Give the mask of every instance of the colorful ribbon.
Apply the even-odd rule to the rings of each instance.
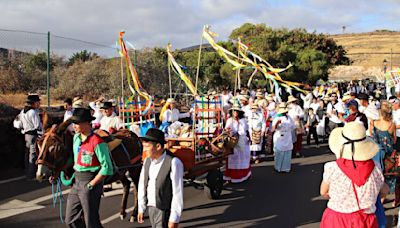
[[[150,109],[152,107],[153,99],[143,88],[139,80],[139,78],[137,72],[130,59],[129,52],[123,39],[124,31],[119,32],[119,40],[117,41],[119,45],[120,49],[118,49],[118,51],[121,57],[125,58],[128,85],[130,90],[132,93],[131,101],[137,94],[142,97],[146,100],[146,107],[141,114],[143,115],[147,114],[147,113]],[[129,44],[133,49],[133,45],[128,42],[128,46]]]
[[[197,95],[197,91],[191,80],[189,78],[183,71],[181,67],[176,61],[172,54],[171,49],[171,44],[168,44],[167,48],[168,62],[168,63],[171,68],[181,79],[186,85],[193,95]]]

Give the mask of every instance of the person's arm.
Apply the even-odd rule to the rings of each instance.
[[[372,119],[370,122],[370,126],[368,130],[369,130],[370,135],[373,135],[374,123],[374,122]]]
[[[331,198],[329,196],[329,184],[324,181],[322,181],[320,187],[320,193],[323,198],[327,199]]]
[[[391,131],[393,131],[393,135],[392,133],[393,137],[393,144],[396,144],[397,140],[397,137],[396,128],[395,124],[392,124],[391,127]]]
[[[182,162],[177,158],[173,158],[172,160],[170,177],[172,182],[172,192],[173,194],[171,204],[171,214],[170,214],[168,227],[176,227],[180,220],[181,215],[183,208],[183,173],[184,171]]]
[[[146,210],[146,202],[145,195],[146,189],[144,185],[144,165],[143,168],[141,170],[138,187],[138,223],[143,223],[144,221],[144,213]],[[147,160],[146,158],[146,160],[145,163]]]
[[[111,161],[110,154],[110,152],[107,144],[105,143],[99,143],[95,148],[95,153],[99,162],[101,167],[99,171],[99,172],[94,179],[89,182],[91,186],[94,186],[98,184],[103,181],[106,177],[107,176],[113,175],[114,171],[113,170],[113,165]]]

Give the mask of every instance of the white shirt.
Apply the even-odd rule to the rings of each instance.
[[[310,108],[312,108],[314,112],[314,114],[318,114],[317,113],[320,108],[320,105],[317,101],[316,103],[312,103],[310,106]]]
[[[165,151],[160,158],[152,160],[149,169],[149,177],[147,189],[145,188],[144,183],[144,174],[145,170],[143,167],[141,171],[138,188],[138,209],[139,213],[144,213],[144,212],[148,206],[156,207],[156,179],[163,163],[165,159],[166,154]],[[170,222],[179,223],[181,215],[183,208],[183,173],[184,171],[182,162],[177,158],[173,158],[171,162],[171,169],[170,176],[172,183],[172,191],[173,195],[171,205],[171,213],[169,219]],[[145,190],[147,193],[147,206],[145,199]]]
[[[247,106],[243,106],[242,109],[244,113],[244,116],[247,118],[245,119],[249,119],[252,114],[251,108],[250,105],[245,105]]]
[[[295,129],[295,125],[293,120],[290,117],[282,116],[274,119],[271,126],[275,126],[279,119],[281,122],[275,130],[273,137],[274,149],[274,150],[283,151],[289,151],[293,149],[292,131]]]
[[[222,106],[225,107],[229,107],[230,105],[229,101],[231,100],[233,96],[231,96],[233,95],[229,93],[227,94],[223,94],[221,95],[222,101]]]
[[[327,114],[330,114],[329,120],[335,123],[342,123],[342,122],[339,118],[338,113],[340,113],[344,114],[345,112],[344,108],[342,103],[338,102],[334,105],[331,104],[333,103],[329,103],[327,107]]]
[[[39,113],[39,110],[35,109],[31,109],[25,113],[24,114],[24,110],[22,110],[19,116],[20,120],[22,123],[23,128],[22,131],[23,134],[30,131],[37,130],[39,134],[42,133],[42,125]]]
[[[100,125],[100,129],[102,130],[109,131],[110,128],[113,128],[117,130],[122,129],[124,125],[121,119],[113,112],[111,116],[104,116],[101,118]]]
[[[397,127],[398,124],[399,126],[400,124],[400,109],[399,109],[395,111],[393,111],[393,121]],[[400,137],[400,129],[396,129],[396,136],[399,137]]]
[[[64,119],[63,120],[64,122],[70,118],[70,116],[71,118],[73,114],[73,110],[69,111],[67,110],[64,115]],[[73,125],[74,124],[70,124],[67,129],[69,132],[74,132]]]
[[[162,119],[162,123],[168,122],[172,122],[172,123],[177,121],[182,118],[185,118],[190,117],[190,113],[180,113],[178,109],[174,108],[173,110],[169,109],[166,110],[163,114]]]
[[[302,100],[304,101],[303,108],[306,109],[310,108],[310,106],[313,100],[313,95],[311,92],[309,93],[305,96],[302,94],[300,94]]]
[[[96,119],[92,121],[92,124],[100,123],[101,120],[103,116],[103,112],[102,114],[100,107],[99,107],[94,103],[96,102],[90,102],[89,105],[94,111],[93,117],[97,118]]]
[[[294,120],[298,119],[302,119],[304,116],[304,112],[303,110],[299,105],[295,104],[289,104],[289,107],[288,105],[289,110],[288,115]]]

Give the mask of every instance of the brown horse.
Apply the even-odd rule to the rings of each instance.
[[[120,218],[124,219],[126,215],[126,210],[128,197],[132,180],[134,186],[133,190],[134,194],[134,209],[129,221],[133,222],[137,215],[137,202],[138,198],[137,189],[141,168],[142,145],[138,136],[134,133],[127,130],[121,130],[111,136],[104,132],[97,132],[109,145],[114,144],[111,154],[112,160],[114,164],[114,175],[106,178],[105,184],[109,184],[118,181],[122,182],[123,188],[123,193],[120,214]],[[54,124],[37,143],[38,158],[36,163],[38,164],[37,179],[41,180],[44,177],[43,166],[45,166],[51,171],[50,180],[56,180],[60,175],[62,170],[66,176],[71,177],[73,173],[73,149],[72,141],[73,137],[66,129],[72,123],[67,120],[58,126]]]

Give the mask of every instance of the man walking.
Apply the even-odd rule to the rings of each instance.
[[[164,149],[165,139],[164,133],[160,130],[151,127],[142,139],[143,143],[143,150],[148,156],[144,162],[139,181],[138,200],[138,223],[144,223],[144,213],[147,209],[149,214],[149,218],[153,228],[178,227],[183,207],[183,164],[178,158],[174,157],[172,153]]]
[[[113,174],[113,165],[111,161],[110,153],[107,144],[97,134],[93,133],[91,122],[95,118],[91,116],[91,110],[84,108],[76,108],[70,120],[74,123],[74,129],[76,133],[74,137],[73,144],[75,179],[72,189],[68,196],[66,211],[66,223],[68,227],[90,227],[95,228],[102,227],[99,215],[100,200],[103,193],[103,184],[105,177]]]
[[[19,115],[19,119],[21,122],[22,126],[21,130],[25,137],[26,146],[27,150],[25,162],[26,176],[28,180],[32,180],[35,178],[36,170],[36,164],[35,164],[37,157],[36,149],[35,144],[38,138],[43,132],[42,128],[42,124],[39,113],[40,104],[40,100],[39,96],[35,94],[32,94],[27,97],[26,105]]]

